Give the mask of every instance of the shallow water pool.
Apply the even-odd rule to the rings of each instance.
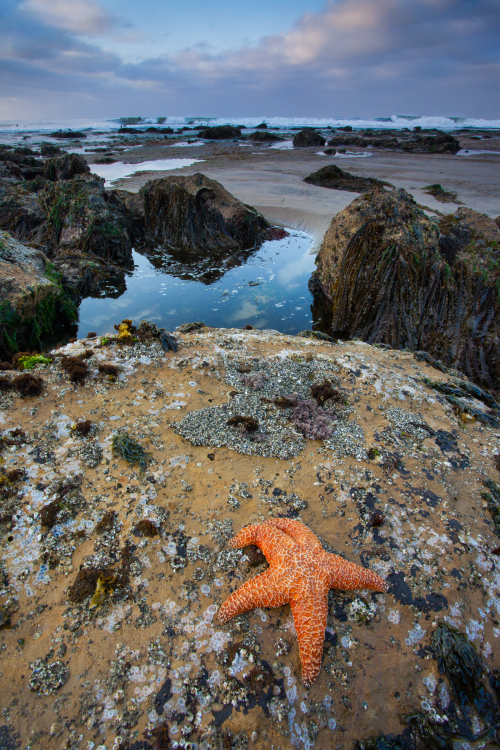
[[[138,172],[147,171],[164,171],[177,169],[186,167],[203,160],[176,158],[146,161],[132,164],[130,163],[116,162],[112,164],[91,164],[91,171],[106,180],[106,185],[110,185],[113,181],[130,176]]]
[[[149,257],[133,252],[135,270],[126,279],[126,291],[118,297],[87,298],[80,304],[78,337],[83,337],[91,330],[100,335],[112,331],[114,324],[130,317],[136,325],[143,318],[170,330],[183,323],[197,321],[216,327],[243,327],[249,323],[257,328],[271,328],[286,333],[295,333],[312,327],[312,297],[307,285],[315,266],[311,250],[313,241],[311,235],[295,230],[289,230],[290,235],[282,240],[266,241],[257,252],[247,254],[232,268],[219,264],[212,267],[180,264],[165,251]]]

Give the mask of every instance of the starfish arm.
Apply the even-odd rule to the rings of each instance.
[[[307,544],[321,550],[323,549],[319,540],[315,534],[300,521],[294,519],[284,518],[274,518],[264,522],[265,524],[277,528],[290,535],[295,542],[299,544]]]
[[[261,574],[246,582],[228,597],[219,610],[219,618],[223,623],[237,615],[258,607],[278,607],[283,605],[289,601],[289,592],[285,589],[277,578],[275,573],[272,569],[268,569]]]
[[[326,591],[323,596],[317,595],[313,601],[309,598],[290,602],[294,620],[295,628],[297,632],[302,670],[302,682],[310,685],[318,676],[320,672],[328,610],[328,597]]]
[[[329,572],[329,587],[343,590],[362,589],[370,589],[375,591],[384,592],[388,590],[388,586],[387,582],[371,570],[359,566],[333,554],[328,554]]]
[[[228,545],[233,548],[241,548],[251,544],[258,546],[262,551],[270,564],[284,549],[292,552],[296,547],[295,543],[289,536],[278,529],[268,525],[267,523],[249,525],[243,528],[238,535],[229,540]]]

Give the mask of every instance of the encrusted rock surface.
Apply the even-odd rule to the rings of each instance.
[[[33,371],[45,384],[41,397],[20,399],[15,390],[0,391],[0,668],[5,686],[0,741],[7,747],[40,750],[91,748],[215,748],[352,749],[355,742],[377,735],[401,735],[400,747],[410,747],[404,716],[432,732],[455,731],[459,716],[462,732],[481,733],[486,725],[474,707],[462,714],[431,647],[440,621],[464,634],[480,656],[479,679],[492,697],[500,655],[499,539],[494,497],[499,481],[500,431],[466,413],[466,402],[487,416],[498,407],[492,397],[476,401],[466,381],[451,377],[407,351],[387,350],[358,341],[332,343],[269,331],[203,328],[176,335],[180,350],[164,353],[153,327],[141,327],[151,335],[134,344],[90,338],[53,351],[54,361]],[[376,571],[389,581],[389,594],[332,592],[320,678],[308,690],[301,685],[298,649],[289,607],[252,611],[221,626],[217,609],[235,587],[265,569],[266,561],[254,549],[230,550],[226,541],[245,525],[277,516],[299,518],[320,537],[325,549]],[[335,413],[332,435],[323,441],[307,439],[293,424],[286,398],[292,389],[300,399],[331,395],[322,405]],[[85,356],[88,370],[85,382],[73,385],[61,363],[63,357]],[[129,464],[114,450],[116,433],[122,434],[120,445],[141,445],[148,465]],[[226,423],[235,413],[258,420],[258,429]],[[458,404],[436,389],[448,383],[465,392]],[[285,428],[294,451],[280,459],[272,446],[285,445]],[[102,372],[104,363],[119,368],[112,380]],[[430,748],[414,731],[419,750]]]
[[[373,189],[354,201],[334,218],[325,236],[318,257],[312,284],[320,288],[331,306],[333,333],[340,336],[358,337],[370,342],[382,342],[394,347],[426,351],[449,367],[457,368],[484,386],[499,388],[500,384],[500,277],[498,252],[500,232],[493,220],[470,209],[459,209],[456,214],[438,219],[428,217],[405,190]]]

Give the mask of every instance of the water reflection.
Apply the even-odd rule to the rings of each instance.
[[[312,327],[313,321],[311,310],[313,298],[308,289],[308,282],[314,267],[314,257],[311,253],[312,239],[310,235],[296,230],[290,230],[290,235],[284,239],[264,242],[258,251],[249,251],[215,265],[213,259],[189,264],[170,253],[155,251],[146,255],[134,252],[134,273],[125,279],[126,289],[117,300],[104,295],[99,299],[85,299],[80,307],[78,336],[85,336],[88,331],[96,331],[99,335],[112,330],[113,324],[125,317],[132,318],[136,322],[146,318],[169,330],[184,322],[199,320],[216,327],[239,327],[249,323],[258,328],[273,328],[286,333],[294,333]]]

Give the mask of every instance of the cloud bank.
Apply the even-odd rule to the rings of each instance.
[[[105,117],[129,114],[213,116],[217,115],[338,116],[380,116],[398,113],[459,115],[492,118],[499,117],[498,94],[500,79],[500,0],[329,0],[320,12],[303,15],[289,31],[260,39],[259,44],[212,54],[207,44],[130,64],[105,48],[106,37],[119,31],[127,22],[110,16],[96,0],[23,0],[22,4],[11,2],[0,27],[0,61],[3,92],[0,107],[0,117]]]

